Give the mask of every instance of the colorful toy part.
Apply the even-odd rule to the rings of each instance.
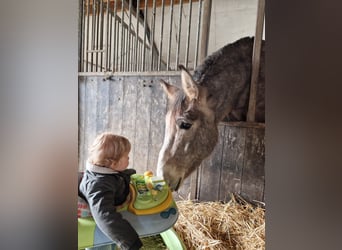
[[[172,207],[176,207],[173,201],[172,194],[165,182],[159,177],[153,177],[148,171],[149,175],[143,175],[135,174],[131,176],[131,186],[130,184],[132,198],[130,204],[129,202],[128,210],[137,215],[143,215],[154,214],[162,212]]]
[[[83,249],[92,247],[106,245],[111,244],[114,242],[110,239],[104,234],[102,232],[97,226],[93,218],[91,217],[87,217],[85,218],[78,218],[78,249]]]
[[[82,249],[87,248],[102,246],[110,244],[113,244],[113,241],[103,234],[101,230],[97,226],[92,217],[85,218],[78,218],[78,249]],[[184,250],[186,249],[183,243],[173,228],[172,227],[160,233],[160,234],[165,244],[169,250]]]
[[[161,178],[153,176],[152,172],[148,172],[148,174],[142,175],[135,174],[131,176],[130,193],[131,198],[127,204],[123,204],[120,208],[116,208],[122,215],[132,226],[136,231],[140,237],[145,237],[160,234],[169,249],[185,249],[179,247],[182,243],[175,232],[171,230],[178,218],[178,210],[176,204],[173,199],[172,194],[169,188]],[[104,245],[113,244],[112,240],[102,233],[91,216],[89,208],[85,200],[79,197],[78,200],[78,239],[79,249]]]

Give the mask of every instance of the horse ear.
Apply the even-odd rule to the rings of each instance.
[[[175,86],[168,83],[162,79],[160,79],[160,83],[163,88],[164,91],[167,95],[169,99],[173,99],[175,95],[175,94],[179,89],[179,88]]]
[[[181,69],[181,75],[182,87],[186,95],[190,100],[197,99],[199,94],[199,90],[197,85],[195,81],[192,78],[192,77],[185,67],[183,65],[179,65],[179,69]]]

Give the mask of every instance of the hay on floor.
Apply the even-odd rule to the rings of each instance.
[[[209,250],[213,249],[218,250],[234,249],[253,250],[265,249],[265,209],[251,205],[239,197],[232,196],[231,200],[227,203],[217,202],[196,202],[189,200],[176,201],[180,214],[178,220],[174,227],[179,236],[183,241],[187,249],[205,250]]]

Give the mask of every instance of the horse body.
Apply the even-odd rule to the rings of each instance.
[[[181,73],[182,89],[162,81],[161,83],[169,99],[169,105],[166,117],[166,125],[164,141],[159,154],[157,170],[157,175],[163,176],[173,190],[177,190],[183,180],[192,173],[213,150],[218,140],[218,123],[224,119],[228,121],[242,121],[246,119],[249,99],[249,88],[251,79],[253,44],[253,38],[246,37],[225,46],[208,57],[194,72],[193,76],[180,64]],[[259,77],[257,87],[256,122],[265,122],[265,115],[264,88],[265,84],[264,69],[265,60],[263,43],[261,52]]]

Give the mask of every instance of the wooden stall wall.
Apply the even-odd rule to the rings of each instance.
[[[130,155],[130,167],[141,173],[147,170],[151,170],[156,173],[158,155],[164,139],[165,119],[167,104],[167,99],[158,80],[163,79],[172,84],[180,86],[180,77],[178,72],[172,73],[168,72],[169,75],[152,75],[144,74],[140,76],[134,75],[116,75],[109,78],[102,76],[79,76],[79,170],[84,171],[87,155],[87,151],[95,136],[104,131],[110,131],[127,137],[132,142],[132,149]],[[186,180],[175,197],[192,198],[205,201],[229,200],[232,192],[240,195],[250,201],[264,201],[265,174],[264,170],[265,156],[264,126],[247,126],[243,123],[236,125],[221,123],[219,127],[220,134],[219,141],[210,157],[204,160],[199,169]]]
[[[197,185],[195,198],[196,197],[203,201],[211,201],[215,200],[228,201],[231,193],[239,194],[250,202],[264,202],[265,174],[264,168],[265,162],[265,130],[263,125],[246,126],[244,122],[239,125],[231,125],[227,123],[221,123],[219,126],[219,141],[210,157],[203,161],[199,169],[198,177],[193,185]]]
[[[80,77],[79,84],[79,171],[84,170],[88,148],[98,133],[108,131],[125,136],[131,141],[132,146],[130,156],[130,163],[129,167],[134,168],[139,172],[143,172],[148,169],[156,172],[157,161],[159,151],[162,145],[164,133],[164,119],[166,112],[166,98],[159,83],[160,77],[153,76],[140,78],[136,76],[119,76],[106,79],[102,76],[94,76],[90,77]]]

